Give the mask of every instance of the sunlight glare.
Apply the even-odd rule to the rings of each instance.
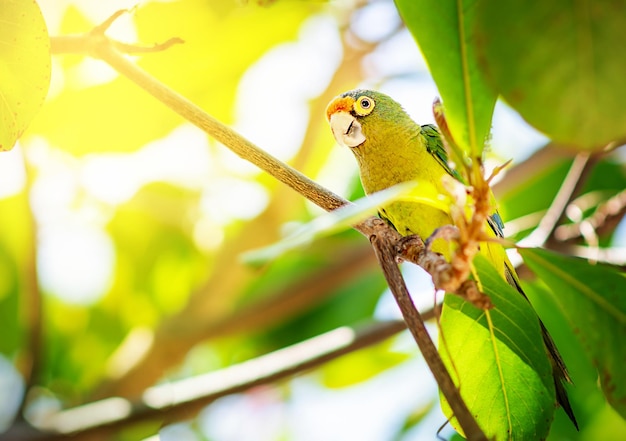
[[[43,289],[68,303],[83,305],[93,304],[103,295],[107,292],[111,285],[115,266],[115,250],[110,237],[101,229],[85,225],[61,225],[56,227],[44,228],[40,231],[39,244],[39,252],[37,258],[38,273]]]
[[[12,150],[0,153],[0,199],[12,196],[22,191],[26,182],[26,175],[22,151],[18,143]]]
[[[236,107],[237,121],[234,128],[265,150],[283,160],[287,159],[298,151],[307,127],[309,115],[308,101],[321,93],[333,74],[341,57],[341,45],[334,20],[327,16],[320,15],[313,17],[302,25],[298,42],[282,44],[270,50],[245,73],[239,85]]]

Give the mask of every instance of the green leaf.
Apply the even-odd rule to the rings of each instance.
[[[390,369],[409,359],[410,355],[406,353],[395,352],[391,349],[394,343],[393,339],[389,339],[384,342],[377,345],[359,350],[343,356],[327,364],[320,370],[322,383],[329,388],[341,388],[354,385],[364,381],[368,380],[386,370]]]
[[[483,256],[477,255],[474,261],[484,291],[491,299],[496,307],[489,311],[480,310],[457,296],[449,294],[445,296],[441,320],[440,353],[451,374],[460,388],[462,397],[488,437],[500,440],[513,439],[546,439],[555,409],[555,394],[551,368],[542,339],[538,318],[528,301],[506,282]],[[445,415],[452,419],[451,423],[458,431],[458,425],[448,405],[442,397],[442,407]]]
[[[475,156],[480,156],[490,129],[491,119],[496,99],[496,95],[485,81],[479,67],[474,41],[476,0],[449,0],[434,2],[427,0],[396,0],[397,7],[408,28],[416,40],[426,60],[444,102],[446,118],[452,134],[457,143]]]
[[[557,141],[582,148],[602,147],[608,142],[626,136],[626,89],[623,85],[626,59],[618,55],[622,42],[626,41],[626,4],[621,0],[593,1],[581,0],[530,1],[522,0],[509,1],[487,0],[479,5],[475,24],[475,35],[482,65],[492,86],[532,125]]]
[[[586,354],[598,369],[600,381],[607,400],[622,416],[626,418],[626,374],[624,370],[626,363],[626,295],[626,278],[620,273],[608,267],[600,265],[592,265],[582,259],[565,256],[539,249],[520,249],[525,262],[530,268],[551,290],[553,299],[568,320],[578,338],[586,350]]]
[[[2,2],[0,11],[0,151],[10,150],[29,124],[40,108],[47,94],[50,78],[50,44],[45,22],[36,1],[7,0]]]

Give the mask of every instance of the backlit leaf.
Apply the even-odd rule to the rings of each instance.
[[[22,134],[40,108],[46,96],[50,80],[50,69],[49,38],[45,22],[37,4],[34,0],[4,0],[0,8],[0,151],[12,149],[16,141]]]
[[[465,0],[459,1],[449,0],[434,2],[426,0],[396,0],[396,4],[402,17],[418,44],[428,64],[444,103],[446,116],[451,132],[457,143],[479,157],[489,133],[496,95],[487,85],[479,68],[474,41],[474,25],[477,0]]]
[[[269,8],[252,5],[244,6],[235,2],[208,2],[201,0],[187,0],[178,2],[147,2],[132,12],[136,27],[138,41],[123,41],[127,43],[147,46],[173,38],[179,38],[185,41],[160,52],[146,54],[134,59],[142,68],[222,121],[231,123],[238,84],[245,71],[275,45],[295,38],[302,22],[322,5],[305,2],[281,2]],[[118,76],[103,62],[84,58],[77,64],[75,55],[59,55],[59,60],[71,56],[72,63],[63,63],[65,86],[42,110],[28,133],[43,135],[52,144],[78,155],[107,151],[134,151],[151,141],[163,137],[183,122],[182,118],[129,80]],[[81,21],[75,10],[68,9],[67,32],[77,33],[76,24]],[[84,27],[81,32],[89,32],[94,25]],[[107,35],[116,40],[116,33],[112,30]],[[98,109],[95,113],[84,109]]]
[[[250,264],[259,264],[278,257],[290,251],[303,246],[318,238],[324,237],[346,229],[370,216],[375,215],[378,207],[389,203],[407,198],[412,202],[417,202],[449,212],[449,203],[444,202],[432,184],[427,182],[420,182],[408,181],[394,186],[360,199],[354,204],[341,207],[331,212],[326,213],[299,228],[281,241],[264,248],[250,251],[243,256],[243,260]]]
[[[538,319],[529,302],[507,283],[483,256],[479,255],[473,260],[485,291],[496,307],[489,311],[483,311],[454,295],[446,295],[441,321],[440,353],[452,376],[460,387],[461,395],[486,435],[499,440],[516,439],[543,439],[547,436],[555,409],[554,385],[551,368],[542,339]],[[442,407],[446,416],[452,417],[449,406],[442,397]],[[452,424],[458,431],[458,425],[453,417]],[[492,318],[490,325],[487,314]]]
[[[613,140],[626,137],[626,89],[623,84],[626,59],[618,55],[626,38],[626,4],[619,0],[577,2],[572,0],[534,1],[517,0],[511,1],[487,0],[479,4],[474,30],[481,63],[492,86],[532,125],[557,141],[582,148],[598,148]]]

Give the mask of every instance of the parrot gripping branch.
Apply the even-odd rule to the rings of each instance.
[[[242,158],[254,164],[325,210],[330,211],[350,203],[321,186],[296,170],[275,158],[205,112],[189,100],[175,92],[125,58],[124,53],[138,53],[135,46],[124,45],[107,38],[105,32],[114,19],[126,11],[120,11],[90,32],[83,35],[62,38],[52,44],[54,53],[82,53],[102,60],[187,120],[194,124]],[[483,440],[487,439],[461,397],[426,330],[423,319],[413,304],[396,262],[398,258],[418,264],[432,275],[436,287],[469,299],[479,293],[475,282],[466,280],[468,272],[463,280],[459,278],[460,272],[440,255],[429,250],[419,237],[404,238],[380,218],[371,217],[353,227],[370,239],[387,280],[403,314],[404,318],[441,389],[469,440]],[[155,48],[163,49],[180,41],[173,39]],[[145,52],[153,52],[154,48],[148,48]]]
[[[367,221],[376,232],[370,236],[370,240],[388,284],[400,308],[408,327],[419,347],[442,392],[452,409],[467,438],[471,440],[487,440],[486,436],[467,407],[449,374],[426,328],[422,317],[414,305],[396,261],[398,247],[396,245],[403,242],[396,237],[397,232],[389,228],[384,220],[372,218]],[[414,238],[415,243],[419,246],[420,238]],[[411,246],[406,250],[417,247]],[[418,251],[418,255],[424,254]],[[407,244],[406,240],[402,246]],[[425,249],[422,242],[422,248]]]

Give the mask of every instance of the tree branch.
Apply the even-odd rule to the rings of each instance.
[[[568,205],[575,196],[580,190],[590,169],[596,164],[595,156],[587,152],[582,152],[576,155],[568,173],[559,190],[548,210],[539,223],[536,229],[527,237],[520,242],[521,246],[539,247],[544,245],[550,238],[553,234],[558,224],[562,219]]]
[[[394,246],[394,237],[387,236],[388,228],[378,228],[386,225],[381,219],[372,219],[372,228],[379,230],[369,237],[389,286],[399,306],[406,323],[439,386],[442,393],[448,402],[468,440],[487,440],[486,436],[467,407],[454,383],[425,327],[423,319],[413,303],[401,273],[395,261],[396,253]]]
[[[104,35],[105,27],[99,26],[89,33],[71,38],[87,40],[80,44],[73,42],[69,49],[80,48],[80,52],[102,60],[184,118],[198,127],[242,158],[252,163],[323,209],[330,211],[352,203],[335,194],[263,150],[224,124],[215,119],[189,100],[174,91],[129,61],[116,48],[114,43]],[[449,283],[452,275],[450,266],[445,267],[426,265],[425,269],[432,274],[437,289],[454,291]],[[419,254],[413,253],[405,259],[421,265],[421,262],[440,262],[442,257],[427,250],[421,250]],[[353,226],[353,227],[367,237],[374,233],[371,222],[365,221]],[[385,223],[385,227],[377,226],[377,232],[382,228],[387,228],[389,237],[394,236],[398,239],[402,237]],[[437,273],[432,272],[437,269]]]
[[[599,205],[592,215],[587,218],[573,224],[563,225],[559,226],[555,231],[555,238],[560,241],[571,241],[581,237],[584,224],[588,224],[598,235],[612,231],[623,218],[626,214],[626,190],[623,190]]]

